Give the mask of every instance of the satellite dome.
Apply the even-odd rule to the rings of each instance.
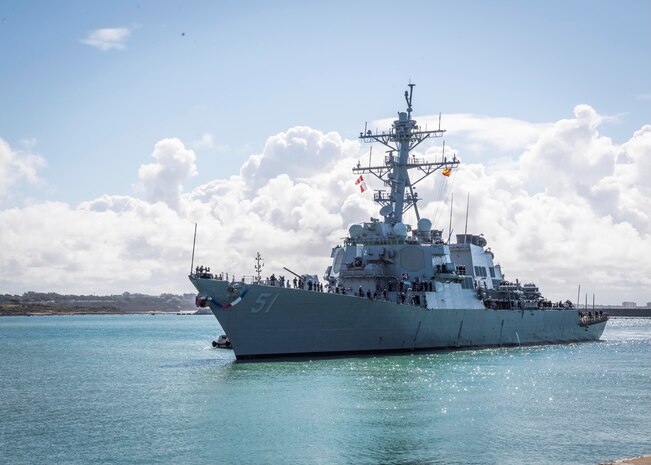
[[[430,220],[426,218],[422,218],[417,222],[418,231],[426,232],[430,232],[432,224]]]
[[[394,234],[399,237],[406,237],[407,233],[407,228],[405,224],[401,223],[396,223],[393,228]]]
[[[354,224],[350,226],[349,230],[349,234],[351,238],[355,238],[359,237],[362,233],[363,231],[363,227],[358,224]]]

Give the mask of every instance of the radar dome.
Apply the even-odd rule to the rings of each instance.
[[[425,232],[429,232],[431,229],[432,224],[430,220],[426,218],[422,218],[418,221],[417,226],[419,231]]]
[[[351,238],[355,238],[359,237],[362,233],[363,231],[363,227],[358,224],[354,224],[350,226],[349,230],[349,234]]]
[[[405,224],[401,223],[396,223],[393,228],[394,234],[399,237],[406,237],[407,233],[407,228]]]

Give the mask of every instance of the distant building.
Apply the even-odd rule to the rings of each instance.
[[[651,308],[651,302],[647,302],[646,304],[646,308]]]
[[[623,302],[622,305],[623,308],[636,308],[637,306],[635,302]]]

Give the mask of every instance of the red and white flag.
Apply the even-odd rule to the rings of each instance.
[[[364,177],[360,175],[356,182],[354,183],[357,185],[359,185],[361,192],[363,192],[368,189],[367,188],[366,184],[363,178]]]

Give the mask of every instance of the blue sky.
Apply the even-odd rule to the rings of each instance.
[[[575,1],[541,2],[410,2],[399,7],[391,2],[4,2],[0,10],[0,54],[3,64],[0,73],[0,136],[13,146],[35,138],[34,151],[46,159],[47,167],[41,172],[50,189],[30,194],[77,203],[104,193],[132,193],[136,166],[146,161],[156,140],[176,136],[189,143],[211,133],[215,147],[198,151],[199,175],[191,181],[195,186],[221,175],[236,174],[242,162],[251,154],[260,152],[268,136],[299,124],[354,137],[364,121],[390,116],[387,110],[402,105],[401,90],[409,79],[417,83],[415,112],[467,113],[513,117],[539,123],[568,116],[575,104],[588,103],[604,115],[619,116],[608,129],[610,137],[621,140],[648,120],[651,109],[651,2],[641,1],[615,2]],[[82,42],[93,30],[104,28],[127,28],[130,32],[122,49],[99,50]]]
[[[55,290],[64,292],[189,291],[185,278],[187,237],[194,221],[204,222],[205,242],[219,243],[211,258],[227,255],[233,264],[248,260],[268,237],[280,238],[262,250],[279,269],[307,253],[311,272],[320,273],[330,249],[353,221],[364,221],[377,208],[353,190],[344,192],[352,161],[369,152],[354,141],[366,122],[382,126],[404,107],[403,93],[409,80],[415,82],[414,115],[432,125],[442,111],[448,146],[456,150],[464,163],[453,188],[461,198],[469,191],[479,211],[478,225],[504,257],[506,269],[546,276],[540,286],[562,294],[567,282],[607,290],[610,301],[651,301],[651,265],[636,261],[651,241],[651,171],[648,126],[651,122],[651,1],[619,1],[295,2],[154,1],[86,2],[6,1],[0,4],[0,215],[0,247],[12,251],[0,259],[0,292]],[[78,274],[97,269],[113,276],[123,267],[141,268],[146,272],[101,283],[79,282]],[[536,236],[564,243],[562,257],[553,251],[525,254]],[[613,277],[600,271],[603,260],[629,262]],[[231,232],[256,230],[260,237],[246,248]],[[600,243],[626,241],[627,250],[603,256]],[[313,211],[304,210],[288,192],[310,199]],[[284,198],[284,205],[271,205],[264,196]],[[298,240],[320,246],[292,249]],[[42,273],[41,290],[28,278]],[[557,229],[539,228],[540,218]],[[593,240],[588,225],[604,237]],[[629,268],[640,270],[632,279]]]

